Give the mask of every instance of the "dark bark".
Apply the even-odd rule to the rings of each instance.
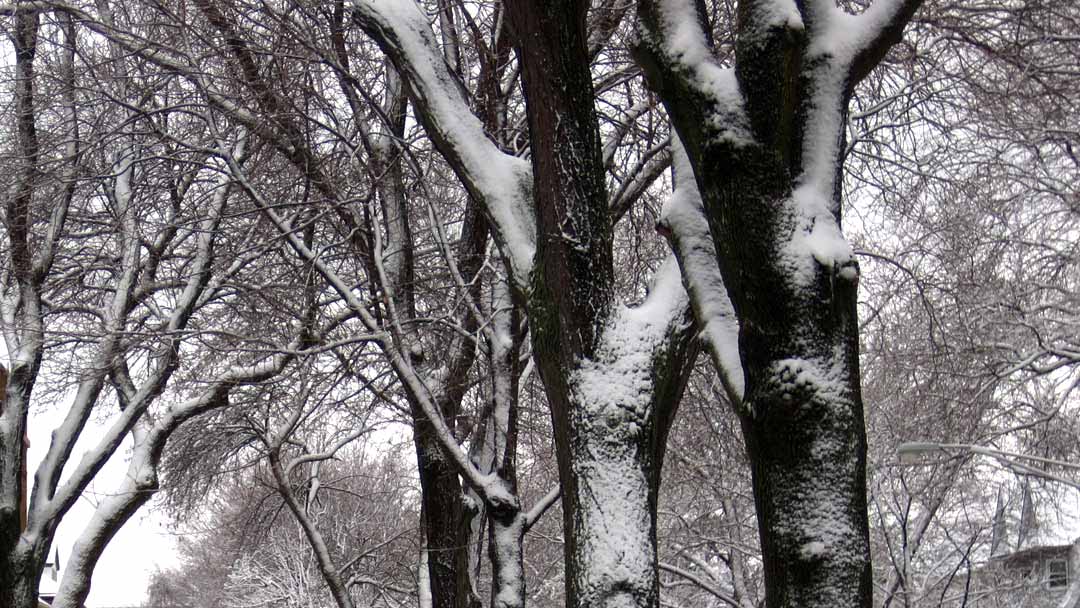
[[[589,62],[585,16],[588,3],[571,0],[542,5],[521,1],[507,2],[506,8],[521,67],[530,130],[534,204],[537,223],[537,249],[528,306],[534,353],[551,409],[563,495],[567,606],[656,606],[659,594],[656,564],[656,499],[667,432],[682,391],[692,351],[688,320],[671,329],[652,355],[652,393],[647,404],[601,404],[580,388],[580,372],[591,362],[601,368],[612,363],[601,359],[602,342],[614,319],[612,232],[604,181],[604,171]],[[610,483],[625,484],[626,492],[610,493]]]
[[[804,230],[795,191],[813,170],[804,152],[814,121],[836,117],[835,141],[842,141],[844,111],[852,85],[882,56],[918,3],[906,5],[877,41],[845,67],[838,98],[820,96],[831,55],[809,54],[810,14],[804,13],[805,27],[767,22],[754,2],[740,3],[735,72],[746,114],[721,106],[674,57],[665,54],[663,19],[653,2],[640,2],[639,11],[646,34],[636,52],[653,87],[658,91],[689,157],[704,206],[726,289],[739,322],[739,349],[745,386],[739,411],[751,465],[765,571],[767,603],[770,607],[871,606],[872,596],[866,497],[866,442],[859,372],[857,305],[857,268],[853,260],[826,261],[807,255],[811,269],[803,277],[793,276],[787,245],[793,232]],[[826,205],[839,223],[839,179],[835,180]],[[840,174],[841,153],[826,160]],[[736,138],[723,129],[743,129]],[[821,103],[837,103],[837,108],[823,108]]]
[[[22,300],[20,314],[30,315],[34,323],[25,328],[24,341],[18,353],[9,353],[15,361],[10,374],[4,369],[4,388],[0,393],[0,605],[15,608],[30,608],[35,605],[37,588],[46,549],[41,541],[22,538],[27,491],[24,442],[30,394],[41,362],[40,322],[36,316],[40,278],[34,274],[30,234],[32,205],[38,168],[39,147],[36,127],[34,65],[38,38],[39,16],[33,11],[16,11],[11,37],[15,53],[15,71],[16,155],[20,162],[15,187],[5,205],[5,220],[9,244],[9,266]]]
[[[463,561],[459,555],[461,536],[459,531],[463,520],[462,491],[455,466],[447,460],[430,423],[418,407],[412,406],[414,443],[416,448],[421,488],[422,520],[433,604],[433,608],[458,608],[463,605],[468,606],[467,600],[459,597],[459,578],[467,575],[461,568]]]

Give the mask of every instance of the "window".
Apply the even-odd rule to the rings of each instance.
[[[1068,582],[1068,564],[1066,559],[1052,559],[1047,562],[1046,575],[1047,586],[1050,588],[1059,588],[1067,586]]]

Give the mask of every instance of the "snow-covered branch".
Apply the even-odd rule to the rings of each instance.
[[[743,608],[734,596],[730,595],[703,578],[689,571],[669,563],[659,562],[659,568],[663,571],[668,572],[689,581],[698,587],[706,591],[718,599],[735,608]]]
[[[716,251],[709,230],[700,194],[685,152],[677,139],[673,139],[672,144],[675,169],[675,187],[663,210],[660,226],[669,238],[682,270],[683,280],[701,330],[701,336],[720,375],[721,381],[732,403],[741,406],[744,394],[744,380],[738,345],[739,324],[729,298],[717,261]]]
[[[42,484],[42,494],[38,494],[36,487],[30,513],[40,513],[39,525],[43,525],[66,512],[119,445],[124,435],[131,430],[155,398],[160,395],[175,369],[180,353],[181,330],[186,327],[209,281],[216,232],[230,194],[229,176],[221,176],[211,207],[199,225],[200,229],[188,279],[167,320],[165,345],[144,383],[127,396],[128,406],[94,449],[87,452],[63,485],[58,486],[59,472],[66,463],[76,439],[97,399],[107,373],[118,364],[112,362],[130,307],[128,301],[135,288],[133,281],[139,270],[139,250],[141,246],[134,223],[134,209],[131,205],[130,163],[121,167],[117,174],[116,197],[121,209],[127,209],[128,245],[124,260],[126,282],[122,279],[108,315],[112,325],[99,354],[98,372],[83,382],[64,422],[54,435],[53,442],[35,478]],[[234,152],[243,155],[241,144]]]
[[[89,594],[93,569],[104,548],[120,528],[151,498],[158,488],[158,465],[168,439],[181,424],[208,411],[228,405],[228,395],[234,388],[267,380],[281,372],[295,357],[308,341],[308,337],[297,337],[284,351],[256,364],[238,364],[231,367],[195,396],[169,407],[164,414],[151,423],[142,417],[131,430],[134,446],[127,473],[120,487],[98,505],[91,519],[74,544],[53,607],[58,608],[79,608]],[[125,394],[121,401],[135,398],[135,387],[127,381],[117,389]],[[122,428],[121,424],[114,424],[113,429]]]
[[[524,517],[526,531],[538,522],[550,507],[554,505],[561,495],[561,486],[556,486],[551,489],[531,507]]]
[[[535,225],[531,203],[531,172],[526,161],[504,153],[486,136],[481,122],[471,111],[460,84],[446,64],[427,17],[413,0],[357,0],[353,2],[355,20],[382,48],[408,83],[412,101],[431,138],[472,196],[483,203],[487,214],[495,228],[494,234],[510,263],[516,285],[521,289],[527,285],[535,248]]]
[[[701,125],[706,132],[704,136],[734,143],[746,141],[751,137],[750,123],[746,111],[744,98],[734,69],[720,67],[714,56],[710,35],[705,28],[704,15],[700,14],[696,0],[656,0],[643,2],[639,6],[638,41],[634,49],[635,55],[649,75],[651,85],[672,93],[679,92],[687,103],[700,104],[710,117],[708,124]]]

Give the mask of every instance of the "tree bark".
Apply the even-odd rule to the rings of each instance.
[[[658,91],[687,154],[703,205],[724,286],[739,325],[738,346],[742,393],[734,395],[751,463],[765,573],[767,602],[770,607],[870,606],[872,598],[866,495],[866,442],[860,381],[857,309],[858,267],[840,231],[840,181],[846,108],[851,90],[897,38],[919,1],[879,1],[854,24],[864,35],[853,49],[829,47],[830,30],[841,17],[833,4],[798,3],[798,12],[777,13],[756,2],[740,2],[735,69],[723,70],[711,60],[711,42],[701,3],[660,0],[639,3],[642,36],[636,52],[652,86]],[[696,54],[681,52],[689,39]]]
[[[523,1],[506,2],[507,14],[521,65],[531,142],[538,243],[529,306],[532,344],[551,410],[563,495],[567,606],[648,607],[659,604],[655,506],[667,433],[688,374],[690,323],[673,311],[686,309],[680,291],[654,288],[654,300],[682,301],[682,309],[677,306],[660,317],[660,328],[637,322],[617,304],[613,290],[612,232],[587,46],[586,2],[571,0],[539,5]],[[617,390],[606,396],[600,385],[613,389],[634,380],[624,375],[627,366],[643,381],[634,394]],[[626,346],[625,333],[656,338]],[[628,359],[643,353],[644,361]]]

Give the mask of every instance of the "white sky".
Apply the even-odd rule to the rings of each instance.
[[[150,576],[157,567],[169,567],[176,564],[175,547],[175,536],[168,530],[163,516],[151,512],[153,505],[147,505],[120,530],[105,550],[95,571],[90,595],[87,601],[87,608],[104,608],[141,606]],[[98,479],[64,518],[59,527],[54,543],[54,548],[59,548],[61,568],[65,566],[73,544],[92,514],[94,500],[117,487],[126,471],[126,459],[132,443],[129,437],[98,475]],[[58,408],[48,412],[32,412],[29,424],[30,447],[28,455],[30,480],[48,447],[51,431],[59,423],[66,408]],[[104,428],[91,419],[81,437],[99,438]],[[73,452],[72,461],[77,462],[89,445],[89,441],[80,441]],[[46,573],[42,578],[41,589],[55,588],[55,584]]]

